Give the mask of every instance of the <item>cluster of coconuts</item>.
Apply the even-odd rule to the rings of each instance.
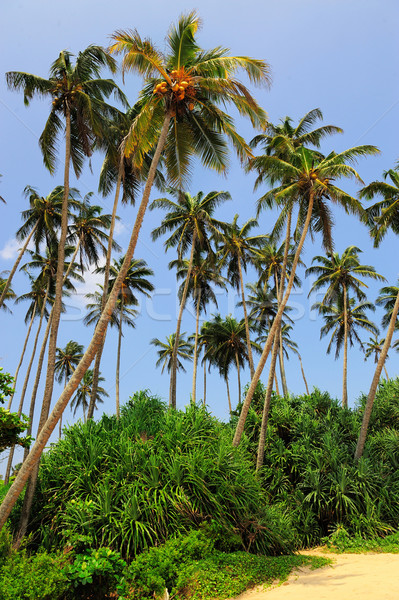
[[[180,81],[176,81],[170,85],[165,81],[160,83],[155,86],[153,93],[161,95],[166,94],[171,89],[175,96],[175,100],[178,102],[182,101],[186,95],[186,89],[191,85],[189,81],[184,79]],[[194,103],[190,102],[187,106],[191,112],[194,108]],[[179,73],[176,71],[172,71],[171,76],[175,78]]]
[[[82,91],[82,87],[79,83],[70,93],[71,98],[73,98],[76,96],[76,92],[78,91]],[[56,86],[57,93],[59,93],[62,95],[63,84],[59,83]],[[56,106],[59,101],[59,97],[55,96],[52,102],[52,106]]]

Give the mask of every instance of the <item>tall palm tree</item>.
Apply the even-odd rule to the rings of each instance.
[[[238,445],[242,435],[246,418],[253,395],[272,345],[276,331],[279,327],[284,309],[287,303],[293,286],[296,269],[302,249],[312,218],[315,201],[326,205],[328,200],[340,205],[348,212],[360,214],[362,209],[358,200],[339,188],[334,184],[334,180],[345,177],[352,177],[361,182],[360,176],[348,162],[353,162],[358,157],[379,152],[374,146],[360,146],[338,153],[332,152],[326,157],[321,157],[308,149],[301,147],[291,155],[290,161],[280,159],[274,156],[264,156],[251,159],[250,168],[267,172],[285,183],[272,190],[275,201],[279,204],[284,206],[285,202],[289,206],[296,202],[299,206],[298,226],[301,230],[300,238],[297,246],[290,276],[275,319],[271,328],[255,374],[248,389],[238,422],[233,442],[234,445]],[[330,220],[326,226],[331,228]]]
[[[368,287],[362,279],[369,278],[376,280],[385,280],[385,278],[377,273],[374,267],[360,264],[359,255],[361,250],[355,246],[350,246],[343,251],[342,256],[335,252],[328,254],[327,257],[321,256],[314,257],[312,261],[313,265],[306,270],[306,275],[316,275],[317,278],[312,285],[309,295],[318,290],[326,288],[325,294],[322,303],[328,306],[340,296],[343,300],[344,328],[344,345],[342,407],[348,408],[347,383],[347,358],[348,336],[348,313],[347,300],[349,292],[353,292],[358,300],[366,300],[366,295],[362,288]]]
[[[207,305],[211,302],[218,308],[216,295],[213,288],[214,286],[225,289],[227,281],[220,273],[220,265],[215,262],[215,257],[212,255],[203,256],[200,251],[194,255],[187,292],[187,297],[191,296],[196,310],[196,324],[194,340],[193,374],[192,391],[192,401],[195,405],[196,399],[196,385],[198,354],[199,332],[199,320],[201,312],[206,312]],[[190,261],[186,259],[182,260],[177,259],[169,264],[169,268],[177,267],[177,279],[185,280],[179,289],[179,300],[183,296],[185,284],[187,280],[187,274],[190,267]]]
[[[243,272],[247,270],[247,266],[252,263],[256,254],[256,250],[264,243],[267,236],[263,235],[249,235],[252,229],[258,226],[256,219],[252,218],[250,219],[240,227],[237,223],[239,214],[235,214],[232,223],[228,224],[223,227],[223,236],[218,246],[218,253],[220,257],[220,264],[227,266],[227,278],[234,288],[241,291],[241,297],[244,316],[248,357],[251,379],[253,378],[254,372],[254,367],[250,339],[249,326],[244,287]]]
[[[263,61],[241,56],[230,57],[225,49],[218,48],[204,52],[197,43],[195,36],[200,21],[195,13],[181,16],[176,27],[171,28],[168,38],[169,55],[164,56],[156,50],[150,40],[142,40],[136,32],[116,32],[112,51],[124,54],[122,71],[134,70],[145,77],[145,87],[142,93],[143,107],[128,135],[125,148],[127,155],[134,149],[136,164],[140,163],[140,158],[156,145],[143,195],[126,253],[125,261],[92,339],[81,361],[63,393],[55,405],[50,418],[31,450],[29,458],[24,464],[0,507],[0,528],[2,527],[37,462],[60,416],[100,346],[109,319],[116,301],[123,279],[133,257],[159,160],[167,143],[166,167],[172,182],[188,175],[191,156],[197,155],[207,167],[223,172],[227,169],[227,147],[225,136],[231,140],[240,158],[244,161],[251,153],[249,147],[235,129],[231,117],[221,110],[220,106],[232,105],[256,127],[264,125],[266,116],[246,87],[236,77],[236,71],[242,69],[254,84],[267,84],[269,80],[268,65]],[[179,83],[189,84],[187,95],[176,88]],[[158,86],[159,78],[167,84]]]
[[[202,250],[208,255],[212,255],[213,251],[211,243],[211,237],[220,234],[223,223],[215,219],[213,215],[216,208],[225,201],[231,199],[229,192],[211,192],[204,196],[204,192],[199,192],[193,197],[187,192],[183,193],[178,190],[170,189],[169,192],[176,201],[165,198],[154,200],[149,209],[160,208],[169,212],[160,225],[151,232],[154,241],[164,234],[172,232],[170,236],[165,243],[166,248],[177,247],[178,259],[182,259],[185,253],[190,249],[190,255],[185,283],[182,294],[177,322],[175,340],[179,340],[181,321],[187,297],[195,253]],[[171,380],[171,395],[169,400],[171,408],[176,408],[176,392],[177,348],[176,348],[172,365]]]
[[[86,422],[86,413],[92,393],[93,377],[93,371],[89,368],[84,375],[78,387],[74,396],[71,401],[71,408],[74,416],[79,408],[83,409],[84,422]],[[103,398],[109,397],[109,393],[102,387],[98,385],[95,402],[95,409],[97,409],[99,404],[104,402]],[[104,379],[100,374],[99,379],[99,383],[103,382]]]
[[[68,380],[72,374],[83,355],[83,346],[72,340],[70,340],[66,345],[64,349],[60,348],[57,348],[56,353],[55,371],[56,379],[60,384],[64,379],[64,386],[66,386]],[[59,436],[61,439],[62,429],[62,417],[59,423]]]
[[[180,335],[178,343],[176,345],[176,332],[166,337],[166,342],[162,342],[157,338],[153,338],[150,343],[157,348],[158,359],[156,363],[157,368],[162,364],[162,368],[161,373],[163,373],[166,366],[167,373],[171,373],[170,382],[170,390],[172,386],[172,370],[174,359],[175,348],[177,345],[177,370],[185,372],[186,371],[183,364],[180,359],[188,360],[192,360],[194,348],[192,343],[185,339],[185,332]]]
[[[368,342],[363,344],[365,352],[365,360],[371,356],[373,356],[375,365],[377,364],[385,341],[385,339],[379,337],[379,330],[375,335],[370,337]],[[387,380],[390,379],[389,378],[385,363],[383,366]],[[388,354],[386,358],[388,360]]]
[[[327,349],[327,354],[329,354],[335,345],[335,358],[338,358],[341,350],[348,343],[353,347],[355,340],[363,350],[363,344],[358,334],[358,330],[365,330],[373,334],[377,334],[378,330],[377,326],[369,320],[366,314],[367,310],[375,310],[374,304],[366,301],[360,301],[357,305],[355,298],[347,297],[346,302],[341,294],[335,297],[335,301],[328,304],[328,305],[321,302],[315,303],[311,308],[318,310],[322,317],[325,323],[321,330],[320,338],[331,334],[330,340]],[[347,409],[347,404],[342,406]]]
[[[16,295],[12,288],[8,287],[6,291],[4,292],[5,286],[6,288],[7,283],[7,279],[4,278],[0,276],[0,293],[3,294],[3,291],[4,293],[4,299],[7,300],[15,299]],[[11,312],[11,311],[7,305],[3,301],[1,305],[0,306],[1,309],[7,312]],[[2,274],[3,274],[7,273],[3,271]]]
[[[297,356],[300,363],[300,367],[306,390],[306,392],[309,396],[309,390],[307,381],[305,375],[302,362],[302,358],[299,352],[297,343],[293,341],[290,337],[290,332],[292,329],[292,325],[285,323],[282,327],[282,333],[281,340],[282,338],[283,351],[288,359],[289,351],[293,352]]]

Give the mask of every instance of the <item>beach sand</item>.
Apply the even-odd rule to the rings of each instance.
[[[293,572],[287,581],[280,585],[274,586],[265,591],[259,586],[240,595],[235,600],[358,600],[399,600],[399,554],[334,554],[311,550],[302,554],[325,556],[334,560],[334,564],[313,571],[307,567],[299,569]]]

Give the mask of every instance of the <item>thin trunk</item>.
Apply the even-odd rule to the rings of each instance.
[[[206,405],[206,382],[207,384],[206,377],[206,360],[204,357],[204,397],[203,402],[205,408]]]
[[[237,425],[232,445],[237,446],[241,439],[244,428],[245,422],[249,409],[251,401],[271,348],[275,334],[281,321],[282,315],[289,298],[293,286],[296,269],[309,226],[312,214],[314,201],[314,192],[312,188],[309,195],[309,203],[306,218],[299,243],[295,254],[291,272],[286,291],[278,310],[267,338],[264,349],[247,393]]]
[[[27,345],[30,335],[36,311],[37,301],[35,301],[34,306],[32,312],[32,316],[29,325],[27,334],[24,343],[23,348],[20,359],[16,371],[14,375],[14,391],[16,388],[16,386],[20,368],[22,364],[26,349]],[[15,390],[10,398],[7,406],[7,410],[10,410],[15,393]]]
[[[273,379],[274,377],[279,345],[278,338],[278,333],[276,333],[273,347],[270,367],[266,392],[262,417],[258,448],[256,471],[257,471],[262,467],[264,458],[265,444],[270,406],[273,384]]]
[[[199,325],[200,306],[201,296],[201,289],[199,289],[197,301],[196,320],[195,340],[194,349],[194,354],[193,363],[194,361],[193,370],[192,395],[192,401],[195,405],[196,399],[196,380],[197,374],[198,352],[198,347]]]
[[[360,459],[363,453],[367,432],[369,422],[376,393],[382,369],[386,359],[391,343],[396,324],[399,307],[399,293],[396,299],[387,333],[376,368],[367,399],[360,432],[354,457],[356,462]]]
[[[274,376],[276,391],[277,394],[280,395],[278,383],[278,380],[276,371],[274,369]]]
[[[385,364],[384,365],[384,370],[387,381],[389,378],[389,377]]]
[[[248,360],[249,362],[251,381],[253,377],[255,372],[252,351],[250,338],[249,325],[247,311],[245,297],[244,287],[242,271],[241,260],[238,256],[238,265],[240,282],[244,317],[246,335],[246,339],[248,355]]]
[[[281,326],[281,322],[278,329],[279,350],[278,354],[280,371],[282,386],[283,394],[284,398],[288,396],[288,389],[286,381],[286,377],[284,364],[283,347]],[[281,301],[281,296],[283,285],[283,280],[281,280],[279,285],[277,273],[274,274],[277,297],[278,307]]]
[[[347,382],[347,363],[348,359],[347,355],[348,335],[348,325],[347,302],[347,292],[345,283],[343,284],[344,304],[344,349],[343,372],[343,382],[342,405],[343,408],[348,408]]]
[[[120,314],[119,318],[120,320],[119,324],[118,339],[117,355],[116,376],[116,416],[119,421],[120,415],[120,402],[119,389],[120,367],[121,346],[122,332],[122,328],[123,306],[123,299],[121,296]]]
[[[86,406],[87,405],[83,404],[83,411],[84,423],[88,422],[87,421],[86,416]]]
[[[101,306],[101,312],[103,312],[106,303],[108,290],[110,268],[114,230],[121,186],[124,170],[124,143],[122,143],[120,151],[121,153],[119,165],[118,176],[116,187],[113,207],[109,234],[104,276],[103,290]],[[107,328],[106,327],[104,334],[103,339],[96,355],[93,372],[93,381],[88,410],[87,419],[93,418],[96,401],[101,360],[105,341]]]
[[[230,394],[228,379],[227,375],[225,378],[225,379],[227,391],[228,402],[229,408],[229,414],[231,414],[232,410]]]
[[[63,416],[62,414],[59,423],[59,439],[61,439],[62,433],[62,416]],[[66,387],[67,383],[67,376],[65,373],[65,379],[64,388]]]
[[[20,251],[12,269],[6,282],[3,290],[0,297],[0,309],[4,302],[5,298],[12,281],[14,275],[24,254],[33,235],[37,228],[38,224],[37,222],[25,241],[24,245]]]
[[[26,482],[38,463],[41,455],[60,417],[91,363],[98,350],[115,305],[124,279],[134,254],[139,234],[146,210],[158,163],[165,143],[171,117],[169,112],[165,118],[149,172],[143,195],[122,267],[118,275],[102,315],[98,323],[92,339],[87,349],[52,411],[50,416],[44,424],[27,458],[0,506],[0,529],[2,528],[22,490]]]
[[[240,370],[240,366],[237,352],[236,350],[235,356],[237,372],[238,382],[238,404],[241,400],[241,387]]]
[[[175,343],[172,358],[172,368],[171,391],[169,405],[172,409],[176,409],[176,384],[177,362],[177,357],[179,342],[182,316],[186,301],[191,274],[197,237],[196,230],[193,231],[192,244],[190,258],[187,273],[187,275],[183,291],[178,317],[176,330]]]
[[[301,358],[301,356],[298,352],[298,357],[299,359],[302,376],[305,384],[307,395],[310,395],[309,390],[307,382],[305,375]]]

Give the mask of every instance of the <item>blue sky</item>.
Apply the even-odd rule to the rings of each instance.
[[[22,0],[3,7],[0,61],[0,174],[0,193],[8,202],[0,207],[0,271],[12,267],[17,245],[13,236],[21,223],[20,213],[26,207],[22,192],[26,185],[34,186],[44,196],[62,181],[62,143],[60,147],[60,165],[54,178],[45,170],[37,142],[49,111],[48,101],[33,100],[29,108],[24,107],[22,95],[6,89],[4,73],[10,70],[24,71],[47,77],[50,65],[63,48],[75,53],[92,43],[107,46],[111,32],[117,29],[137,28],[141,35],[150,37],[162,51],[168,26],[183,12],[196,8],[204,23],[198,38],[203,49],[220,45],[230,48],[232,53],[265,59],[271,66],[273,81],[270,89],[252,90],[273,123],[288,115],[296,120],[317,106],[324,112],[324,122],[342,127],[344,135],[331,137],[323,147],[325,152],[367,143],[379,146],[381,155],[359,161],[358,170],[366,183],[381,177],[383,170],[392,168],[399,157],[397,138],[399,115],[398,45],[397,41],[398,7],[394,0],[313,1],[309,0],[254,1],[250,3],[200,0],[193,6],[179,1],[144,3],[70,0],[67,10],[58,3],[43,0],[34,3]],[[146,388],[166,399],[168,392],[168,375],[155,368],[156,352],[149,342],[153,337],[163,338],[174,330],[177,310],[175,276],[166,266],[175,256],[164,252],[162,241],[152,244],[149,232],[160,223],[163,213],[153,211],[146,216],[136,256],[144,258],[155,272],[156,293],[150,301],[143,301],[136,329],[125,332],[121,370],[121,400],[126,400],[135,390]],[[328,340],[319,340],[321,321],[309,308],[315,299],[307,299],[311,282],[304,280],[302,289],[296,291],[290,303],[295,309],[294,339],[299,345],[309,383],[340,397],[342,362],[324,354]],[[228,190],[234,199],[219,210],[217,217],[227,220],[239,213],[241,223],[254,214],[256,201],[262,191],[253,192],[254,176],[246,175],[232,154],[229,173],[225,179],[196,166],[189,192]],[[393,284],[398,277],[397,254],[398,240],[389,234],[378,250],[374,250],[366,228],[338,209],[334,209],[336,250],[341,253],[348,245],[357,245],[363,250],[362,262],[371,264]],[[0,366],[11,373],[15,371],[25,331],[23,320],[26,308],[22,305],[13,307],[13,316],[0,314],[2,337]],[[63,346],[71,339],[87,345],[92,331],[83,325],[85,293],[92,290],[97,278],[89,273],[62,320],[58,345]],[[349,395],[352,406],[361,391],[368,390],[374,366],[355,348],[349,352]],[[116,350],[116,332],[111,331],[107,338],[103,370],[110,399],[103,409],[113,411]],[[93,175],[87,167],[80,179],[71,181],[82,193],[95,192],[95,200],[107,212],[111,211],[112,198],[104,199],[96,194],[101,160],[99,156],[93,159]],[[208,396],[212,412],[223,418],[227,418],[227,403],[223,381],[214,373],[210,375]],[[117,238],[121,245],[126,247],[135,215],[135,208],[122,209]],[[287,365],[288,386],[294,392],[304,392],[297,360],[293,355]],[[187,375],[178,375],[178,402],[181,407],[188,401],[191,388],[191,367],[187,364]],[[232,293],[220,296],[219,309],[222,314],[230,312],[241,318]],[[133,105],[141,84],[140,78],[128,75],[123,89]],[[309,265],[313,256],[322,252],[319,240],[306,242],[303,260]],[[259,218],[259,232],[268,233],[273,225],[274,214],[265,212]],[[247,122],[237,120],[238,131],[249,141],[256,133]],[[13,286],[18,295],[26,291],[27,280],[19,274]],[[183,323],[183,331],[193,332],[194,315],[188,310]],[[397,373],[398,356],[392,352],[387,366],[390,374]],[[381,286],[370,284],[368,297],[374,301]],[[355,195],[357,185],[344,183],[346,189]],[[236,395],[234,373],[231,380],[232,393]],[[247,282],[254,281],[254,272],[248,272]],[[375,319],[378,324],[382,315],[377,310]],[[72,420],[67,408],[66,420]]]

